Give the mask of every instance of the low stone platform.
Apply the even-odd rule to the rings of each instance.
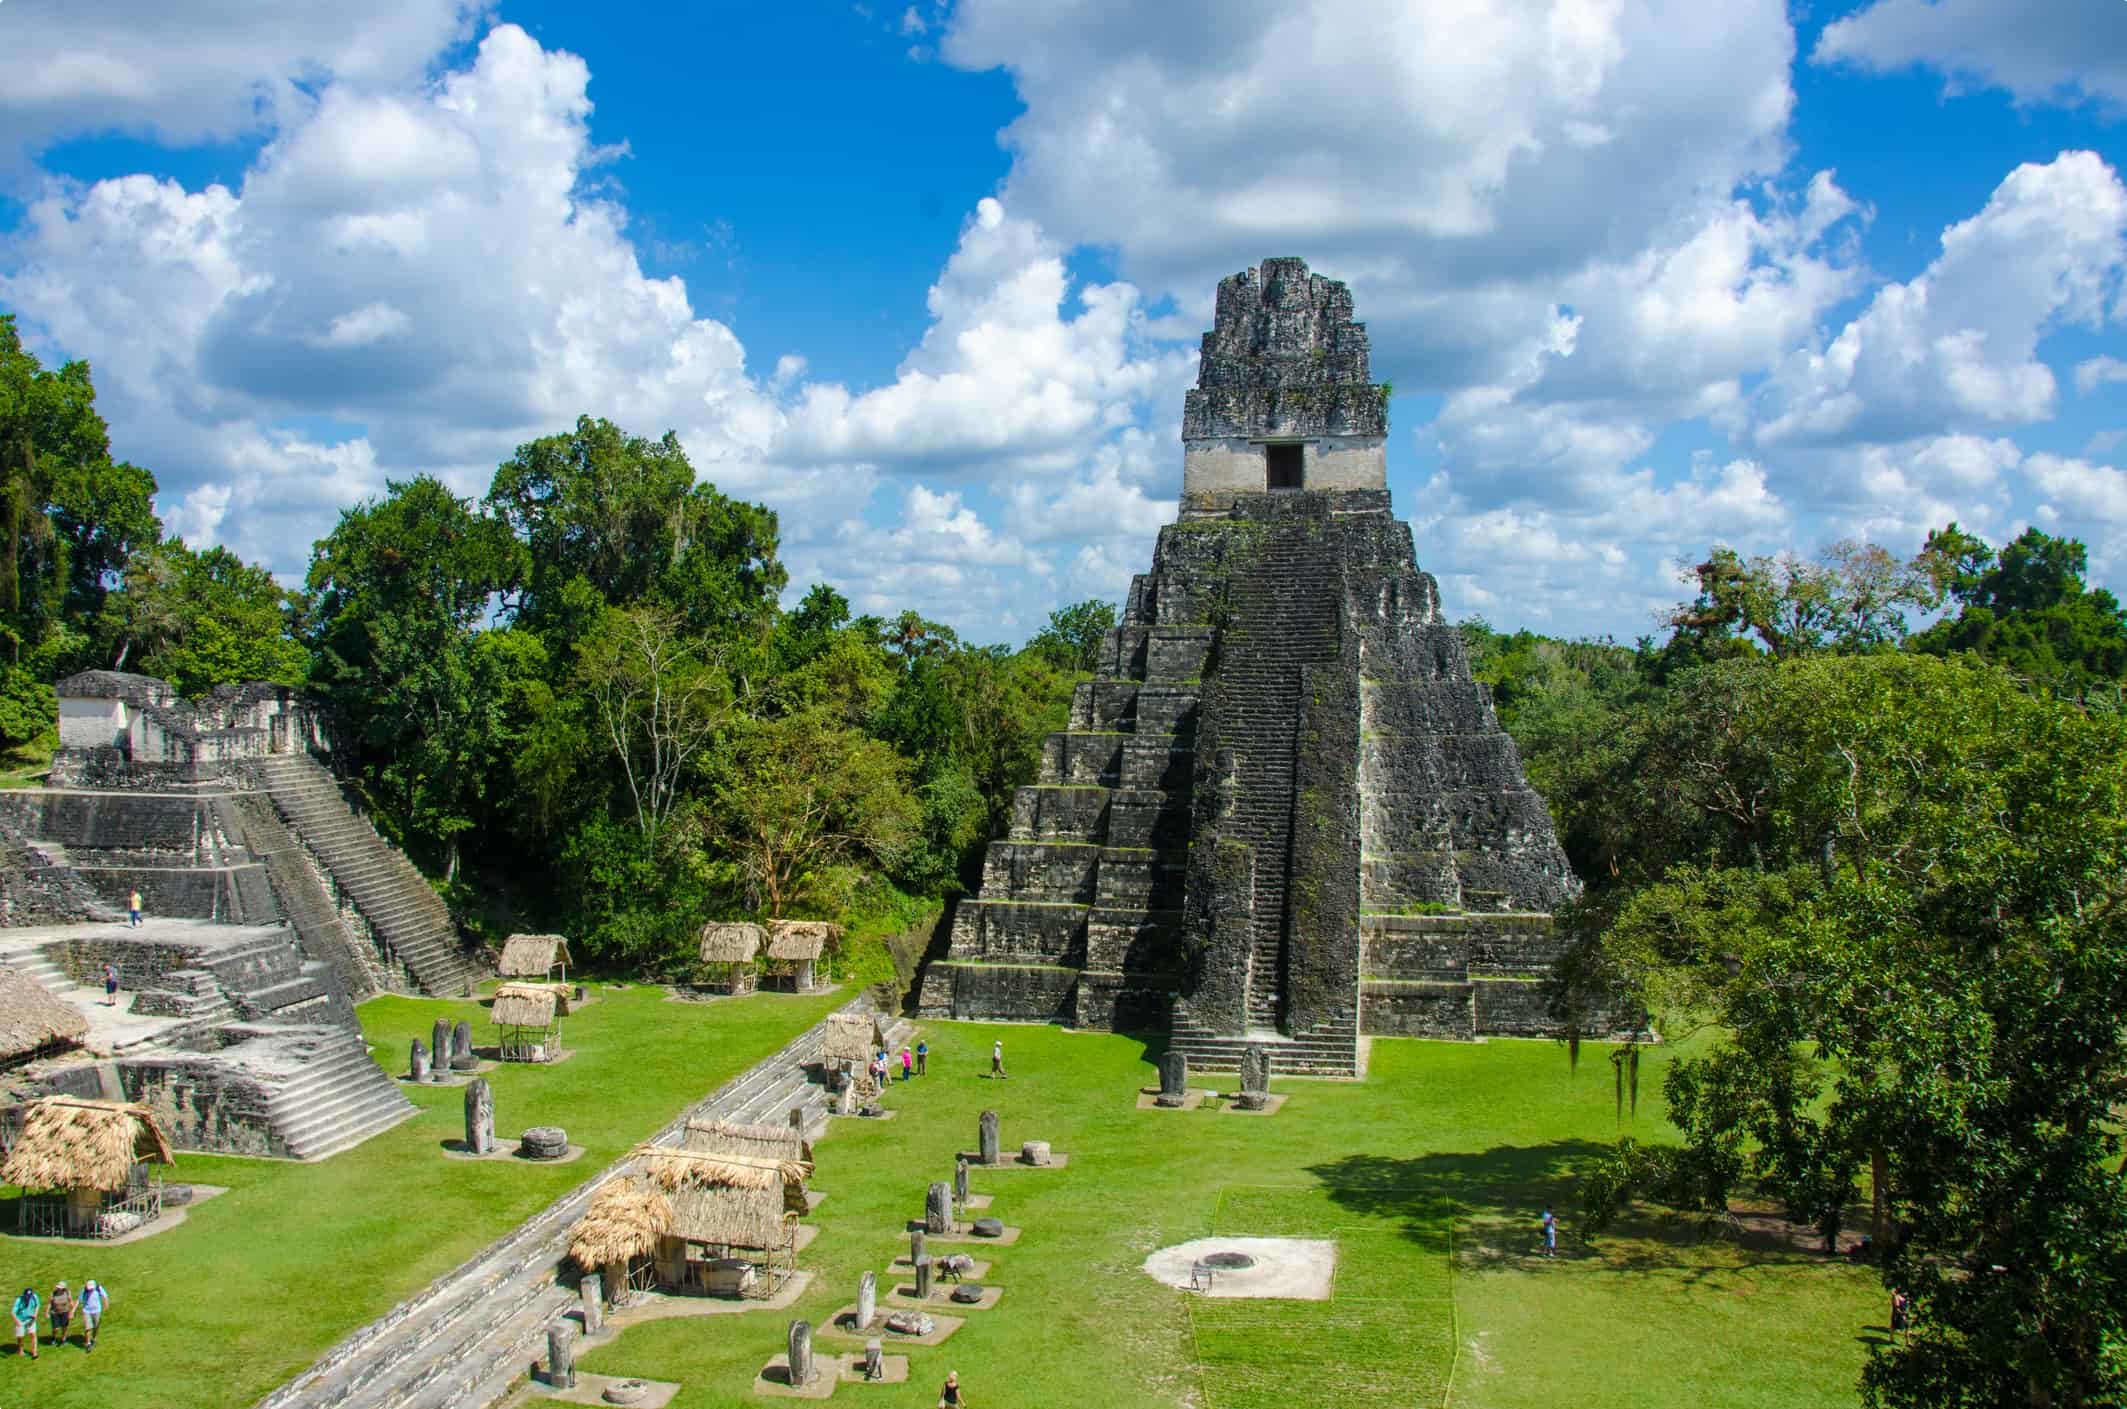
[[[917,1299],[914,1284],[897,1285],[888,1292],[887,1303],[897,1307],[922,1309],[934,1313],[941,1308],[971,1311],[991,1309],[1001,1300],[1004,1288],[981,1283],[977,1281],[960,1284],[948,1283],[941,1285],[934,1282],[929,1298]],[[975,1285],[981,1285],[982,1297],[975,1302],[953,1301],[952,1293],[958,1285]]]
[[[467,1162],[504,1162],[533,1167],[567,1165],[581,1159],[586,1152],[585,1147],[573,1143],[567,1146],[565,1154],[555,1159],[535,1160],[518,1154],[518,1140],[509,1138],[499,1139],[495,1149],[483,1155],[476,1155],[466,1151],[464,1140],[454,1138],[441,1141],[445,1158]]]
[[[1207,1089],[1191,1089],[1185,1092],[1182,1104],[1178,1106],[1163,1106],[1158,1103],[1158,1090],[1141,1090],[1136,1100],[1136,1110],[1157,1110],[1190,1111],[1199,1109],[1214,1092]]]
[[[1010,1170],[1053,1170],[1065,1168],[1068,1164],[1070,1156],[1062,1152],[1051,1152],[1050,1163],[1043,1165],[1028,1164],[1017,1154],[996,1164],[986,1164],[979,1162],[976,1152],[961,1152],[958,1157],[967,1160],[971,1174],[1000,1172]]]
[[[1265,1104],[1260,1109],[1250,1110],[1239,1105],[1235,1099],[1229,1098],[1221,1101],[1214,1109],[1214,1113],[1250,1116],[1266,1116],[1276,1114],[1289,1098],[1284,1094],[1271,1094],[1265,1098]]]
[[[967,1278],[978,1282],[985,1279],[994,1264],[990,1260],[977,1258],[973,1262],[971,1268],[966,1275]],[[913,1273],[914,1267],[913,1261],[907,1255],[896,1257],[890,1265],[889,1271],[907,1276]],[[949,1287],[953,1283],[946,1283]]]
[[[1018,1241],[1022,1231],[1018,1226],[1005,1226],[1001,1235],[994,1237],[975,1236],[969,1223],[956,1223],[952,1232],[943,1234],[927,1234],[927,1243],[968,1243],[992,1246],[1010,1246]],[[921,1220],[916,1220],[909,1231],[922,1226]]]
[[[965,1324],[965,1317],[941,1314],[927,1307],[922,1309],[933,1319],[934,1329],[929,1335],[921,1337],[898,1334],[885,1329],[883,1324],[862,1332],[850,1330],[842,1324],[845,1315],[853,1317],[854,1305],[844,1308],[826,1323],[816,1327],[816,1335],[838,1338],[843,1341],[878,1338],[888,1345],[908,1345],[935,1346],[947,1340]]]
[[[622,1310],[608,1312],[605,1318],[606,1332],[594,1344],[601,1344],[619,1330],[647,1321],[742,1314],[750,1312],[784,1310],[796,1304],[812,1286],[816,1274],[810,1270],[800,1270],[793,1275],[769,1298],[741,1299],[662,1293],[637,1293],[637,1301]]]
[[[65,1245],[80,1248],[85,1256],[98,1250],[144,1241],[179,1227],[185,1223],[190,1208],[228,1192],[226,1187],[191,1183],[192,1197],[186,1205],[166,1208],[155,1220],[118,1236],[107,1238],[20,1235],[9,1228],[0,1228],[0,1238],[16,1243]]]
[[[771,1359],[754,1381],[753,1392],[758,1396],[820,1400],[831,1397],[840,1379],[839,1366],[830,1358],[814,1355],[814,1379],[799,1387],[788,1382],[789,1370],[787,1355],[779,1353]]]
[[[881,1355],[882,1378],[875,1381],[865,1379],[865,1354],[859,1353],[841,1356],[840,1380],[845,1384],[902,1384],[908,1381],[910,1370],[910,1357],[898,1355]]]
[[[578,1370],[575,1375],[576,1385],[568,1389],[556,1389],[536,1377],[530,1381],[527,1390],[514,1401],[523,1404],[542,1402],[594,1405],[609,1409],[614,1402],[603,1398],[604,1392],[615,1385],[638,1383],[638,1377],[599,1375]],[[679,1382],[640,1381],[645,1391],[640,1397],[630,1397],[627,1402],[631,1409],[664,1409],[683,1387]]]

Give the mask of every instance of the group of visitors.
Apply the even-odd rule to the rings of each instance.
[[[913,1048],[904,1045],[898,1056],[902,1082],[908,1081],[914,1076],[926,1074],[928,1051],[927,1041],[919,1040]],[[890,1051],[882,1048],[876,1052],[869,1062],[869,1073],[875,1085],[882,1090],[891,1082],[896,1059]]]
[[[39,1335],[38,1322],[40,1314],[47,1320],[50,1343],[64,1347],[75,1320],[80,1322],[83,1350],[93,1351],[102,1321],[109,1304],[109,1293],[98,1281],[87,1280],[78,1298],[70,1289],[67,1281],[60,1280],[48,1300],[41,1298],[33,1286],[26,1286],[13,1303],[12,1312],[18,1354],[33,1360],[38,1358]]]

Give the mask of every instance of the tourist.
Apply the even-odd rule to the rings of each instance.
[[[911,1050],[905,1045],[900,1054],[903,1074],[902,1081],[907,1082],[913,1074],[913,1056]]]
[[[94,1279],[86,1281],[79,1308],[84,1334],[84,1349],[92,1351],[95,1345],[101,1320],[109,1303],[108,1293],[104,1287]]]
[[[1557,1219],[1552,1209],[1548,1205],[1543,1209],[1542,1226],[1545,1254],[1546,1258],[1555,1256],[1557,1233]]]
[[[993,1042],[991,1074],[993,1078],[1005,1078],[1007,1074],[1004,1070],[1001,1039]]]
[[[103,969],[103,978],[106,995],[105,1006],[116,1006],[119,983],[119,973],[114,964],[107,962]]]
[[[938,1400],[938,1409],[965,1409],[968,1404],[960,1389],[956,1371],[951,1371],[946,1378]]]
[[[62,1280],[56,1284],[48,1305],[48,1317],[51,1329],[51,1342],[62,1349],[66,1343],[70,1325],[75,1311],[75,1303],[66,1281]]]
[[[926,1074],[926,1066],[928,1050],[926,1041],[919,1040],[915,1049],[916,1065],[916,1071],[918,1075]]]
[[[142,897],[138,889],[134,888],[130,891],[128,900],[129,916],[129,927],[140,927],[142,920]]]
[[[1908,1330],[1910,1317],[1908,1296],[1901,1290],[1894,1290],[1891,1302],[1890,1325],[1891,1331],[1903,1337]]]
[[[42,1308],[42,1300],[32,1286],[25,1286],[12,1307],[18,1355],[24,1355],[33,1360],[38,1358],[37,1341],[37,1318]]]

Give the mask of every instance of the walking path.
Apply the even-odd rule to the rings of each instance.
[[[259,1401],[255,1409],[481,1409],[507,1393],[543,1354],[546,1328],[578,1303],[573,1283],[561,1280],[568,1235],[600,1184],[632,1163],[624,1158],[583,1183],[512,1232],[380,1318],[343,1339],[294,1380]],[[651,1138],[651,1143],[676,1146],[687,1121],[708,1118],[782,1125],[792,1107],[805,1107],[808,1136],[826,1128],[824,1094],[804,1069],[821,1058],[825,1020],[691,1107]],[[869,1011],[869,1000],[860,995],[840,1011]],[[896,1021],[888,1035],[898,1044],[907,1024]]]

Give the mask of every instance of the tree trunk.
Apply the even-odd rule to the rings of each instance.
[[[1871,1150],[1871,1241],[1879,1258],[1885,1255],[1887,1228],[1887,1160],[1881,1146]]]

